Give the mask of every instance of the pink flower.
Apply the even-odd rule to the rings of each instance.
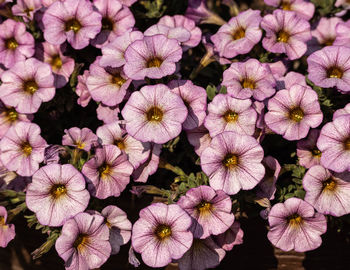
[[[87,0],[66,0],[62,1],[55,1],[45,12],[42,21],[45,27],[44,32],[45,40],[52,44],[57,45],[64,43],[66,40],[71,44],[73,48],[79,50],[89,45],[89,41],[94,38],[101,31],[101,25],[102,15],[93,10],[93,6],[91,2]]]
[[[283,203],[278,203],[273,206],[269,214],[268,218],[270,229],[267,236],[271,243],[284,251],[294,250],[297,252],[302,252],[312,250],[318,248],[322,242],[320,235],[326,232],[327,228],[327,221],[324,215],[315,212],[313,207],[309,203],[297,198],[289,198]]]
[[[279,176],[280,170],[281,172],[281,167],[277,159],[276,159],[271,156],[265,156],[262,162],[265,168],[265,175],[263,179],[259,182],[257,190],[257,197],[260,198],[266,198],[270,200],[272,200],[276,197],[274,195],[276,191],[276,183]]]
[[[8,215],[7,214],[6,208],[2,206],[0,206],[0,247],[1,247],[5,248],[12,239],[14,239],[16,233],[15,232],[15,225],[11,224],[6,224]]]
[[[27,186],[26,203],[29,209],[35,213],[41,225],[56,226],[62,226],[68,219],[85,210],[89,202],[90,196],[85,187],[85,181],[83,176],[79,171],[69,164],[62,165],[58,164],[50,164],[39,169],[32,177],[32,182]]]
[[[204,149],[208,147],[210,144],[212,139],[208,131],[203,124],[199,127],[191,130],[186,130],[188,140],[191,145],[194,146],[194,150],[198,156],[200,156]]]
[[[315,8],[314,4],[303,0],[264,0],[264,2],[268,5],[279,8],[286,11],[292,11],[296,13],[299,17],[306,20],[310,20],[313,16],[314,14]]]
[[[65,129],[65,134],[62,139],[62,145],[66,145],[75,147],[86,151],[90,151],[91,147],[96,143],[98,139],[97,137],[90,129],[86,128],[80,129],[78,127],[74,127],[69,129]]]
[[[52,99],[55,95],[54,80],[51,69],[49,65],[41,62],[34,58],[29,59],[16,63],[11,69],[4,72],[1,76],[0,97],[4,104],[15,108],[18,113],[33,113],[37,112],[42,102],[46,102]]]
[[[333,45],[344,46],[350,47],[350,20],[349,20],[346,22],[338,23],[336,26],[336,37],[334,42]],[[350,5],[349,6],[350,8]]]
[[[273,14],[269,14],[264,17],[261,23],[261,27],[266,31],[266,35],[262,42],[264,48],[268,51],[275,53],[286,53],[290,60],[294,60],[299,58],[304,55],[307,49],[306,42],[311,39],[310,25],[308,21],[305,20],[298,17],[296,13],[289,11],[275,10]]]
[[[40,127],[36,124],[24,122],[19,122],[19,123],[11,127],[0,142],[0,158],[5,167],[9,170],[13,171],[22,176],[31,176],[39,169],[39,165],[44,159],[44,152],[47,145],[45,140],[40,135]]]
[[[336,27],[339,23],[343,22],[340,18],[334,17],[328,19],[323,17],[324,18],[321,18],[318,24],[316,29],[312,31],[312,36],[317,38],[318,44],[319,44],[323,46],[332,46],[337,36],[336,31]],[[314,51],[318,50],[322,48],[321,46],[317,46]]]
[[[110,107],[106,106],[101,103],[100,103],[97,109],[96,108],[97,118],[107,124],[118,121],[119,120],[119,116],[118,115],[120,112],[120,110],[118,106]]]
[[[42,0],[17,0],[16,5],[12,6],[12,11],[13,15],[22,17],[26,23],[34,19],[34,13],[42,7]]]
[[[336,118],[340,116],[350,114],[350,103],[348,103],[344,108],[336,110],[333,115],[333,122],[335,119]]]
[[[76,87],[76,93],[79,97],[77,101],[77,102],[80,106],[85,107],[87,106],[91,99],[91,96],[86,85],[87,78],[88,78],[90,74],[89,70],[85,70],[83,74],[84,75],[78,75],[78,83]]]
[[[309,133],[307,138],[304,139],[297,142],[297,155],[299,160],[299,164],[304,167],[307,168],[320,164],[321,155],[322,155],[321,151],[317,148],[316,144],[320,133],[320,130],[316,129],[312,129]]]
[[[244,233],[242,229],[240,227],[240,223],[236,220],[230,227],[228,230],[221,234],[216,236],[213,236],[214,241],[221,247],[226,251],[228,251],[232,250],[235,245],[239,245],[243,243],[243,237]]]
[[[155,24],[151,26],[144,32],[145,37],[146,36],[151,36],[159,34],[161,34],[165,36],[170,39],[174,39],[178,41],[180,43],[185,42],[189,40],[191,35],[190,32],[183,27],[179,27],[173,28],[165,25],[159,24]]]
[[[145,264],[152,267],[162,267],[167,265],[174,259],[180,259],[191,247],[193,239],[192,233],[188,230],[191,225],[191,219],[185,211],[175,204],[168,205],[161,203],[155,203],[143,209],[139,212],[140,217],[133,226],[132,233],[132,246],[136,252],[140,253]]]
[[[145,142],[153,142],[161,144],[166,142],[174,138],[180,134],[182,124],[185,120],[187,116],[187,110],[181,98],[174,93],[172,93],[168,87],[162,84],[158,84],[156,85],[144,86],[139,91],[133,92],[122,111],[122,115],[126,122],[126,129],[128,133],[136,139]]]

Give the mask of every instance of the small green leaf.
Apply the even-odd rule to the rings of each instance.
[[[214,85],[211,84],[207,86],[206,90],[208,99],[211,101],[215,97],[217,89],[216,88]]]

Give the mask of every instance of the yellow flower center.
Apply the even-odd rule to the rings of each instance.
[[[350,150],[350,137],[348,138],[344,141],[344,146],[345,150]]]
[[[25,156],[29,156],[32,152],[32,148],[30,144],[28,142],[24,142],[21,146],[22,151]]]
[[[280,30],[277,34],[277,41],[280,42],[287,43],[289,39],[290,35],[286,31],[282,30]]]
[[[84,149],[85,145],[86,144],[80,141],[77,141],[74,143],[78,149]]]
[[[292,215],[287,218],[289,225],[293,226],[291,227],[296,227],[300,225],[301,223],[302,225],[303,220],[301,216],[297,214],[294,214]]]
[[[281,7],[283,10],[290,11],[291,9],[291,3],[288,1],[283,1],[281,5]]]
[[[243,27],[239,27],[232,35],[232,39],[234,40],[238,40],[244,38],[245,36],[245,29]]]
[[[322,183],[323,187],[323,191],[334,191],[336,189],[337,185],[336,181],[331,177]]]
[[[11,108],[7,110],[6,113],[7,118],[10,122],[14,122],[18,119],[18,115],[17,111],[13,108]]]
[[[113,75],[111,79],[111,83],[114,84],[118,85],[120,88],[126,81],[122,76],[121,78],[120,74],[115,74],[117,75]]]
[[[148,60],[146,66],[148,67],[146,68],[159,67],[162,65],[163,60],[161,58],[157,57],[154,57]]]
[[[245,88],[251,88],[249,89],[254,90],[256,87],[255,81],[249,78],[244,78],[241,82],[242,87]]]
[[[230,110],[228,111],[224,114],[224,118],[227,123],[228,121],[228,123],[237,121],[239,116],[237,113]]]
[[[206,201],[203,201],[199,203],[196,207],[197,209],[200,213],[200,214],[204,214],[208,213],[212,209],[212,205],[211,203]]]
[[[18,46],[19,45],[15,38],[10,38],[6,40],[5,43],[6,48],[10,50],[15,50]]]
[[[5,218],[2,216],[0,216],[0,226],[4,226],[5,224]]]
[[[316,148],[312,150],[312,156],[320,158],[322,154],[322,152],[318,149]]]
[[[84,234],[79,234],[75,241],[74,240],[73,246],[81,252],[88,243],[89,242],[89,238],[88,235]]]
[[[327,71],[327,77],[330,78],[337,78],[339,79],[343,77],[343,70],[340,68],[336,66],[334,66],[330,67]]]
[[[227,154],[224,159],[223,161],[223,165],[227,167],[228,168],[232,168],[236,166],[237,164],[238,166],[238,156],[234,154]]]
[[[158,122],[162,121],[163,115],[163,113],[161,109],[157,107],[151,107],[146,113],[147,120],[153,122]]]
[[[109,164],[103,163],[98,169],[100,178],[104,178],[108,176],[108,174],[109,176],[111,172],[111,168]]]
[[[125,150],[126,146],[123,140],[122,139],[120,140],[116,140],[114,141],[114,145],[115,145],[121,150]]]
[[[102,30],[107,30],[111,31],[113,30],[113,26],[114,26],[113,22],[110,18],[106,17],[102,19]]]
[[[159,240],[164,240],[166,238],[170,237],[172,233],[170,226],[163,224],[161,224],[157,226],[155,230],[155,234]]]
[[[65,24],[65,31],[67,32],[72,30],[72,32],[73,30],[75,34],[76,33],[80,30],[82,26],[78,20],[75,19],[72,19],[68,20]]]
[[[67,193],[67,190],[64,184],[57,184],[53,185],[50,191],[50,194],[56,199]]]
[[[51,64],[52,67],[57,70],[58,68],[59,70],[62,66],[62,61],[59,55],[55,55],[57,56],[52,57]]]
[[[333,38],[329,38],[327,39],[323,42],[324,47],[325,46],[332,46],[335,39]]]
[[[289,112],[289,118],[294,121],[296,122],[300,122],[304,117],[304,113],[302,109],[298,107],[293,109]]]
[[[26,81],[23,86],[25,92],[26,92],[32,95],[36,92],[39,88],[37,84],[34,80],[29,80],[31,81]]]

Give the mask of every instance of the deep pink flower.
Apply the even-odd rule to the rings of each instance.
[[[321,124],[323,117],[318,100],[318,94],[311,88],[296,84],[291,86],[288,90],[284,89],[277,92],[275,96],[268,101],[268,111],[265,115],[265,121],[268,127],[276,133],[281,135],[288,140],[298,140],[306,137],[310,128],[316,128]]]
[[[232,63],[230,67],[224,71],[222,85],[226,86],[228,94],[235,98],[242,99],[247,99],[252,97],[256,100],[261,101],[271,96],[275,93],[275,88],[276,83],[271,71],[268,65],[260,63],[257,59],[249,59],[248,61],[242,62]]]
[[[4,72],[1,76],[0,97],[5,105],[14,107],[18,113],[33,113],[37,112],[42,102],[46,102],[52,99],[55,95],[54,78],[51,69],[49,65],[41,62],[34,58],[29,59],[16,63],[11,69]]]
[[[88,161],[83,165],[82,172],[87,179],[88,183],[88,189],[92,195],[100,199],[104,199],[111,196],[118,197],[130,181],[130,176],[133,171],[133,167],[129,161],[126,154],[122,152],[119,148],[113,145],[106,145],[101,148],[97,148],[95,152],[95,156]]]
[[[318,149],[322,152],[321,161],[321,165],[330,170],[337,172],[350,171],[350,114],[340,116],[334,119],[332,123],[331,121],[322,127],[320,135],[318,139],[317,144]]]
[[[65,266],[67,270],[85,270],[98,268],[107,261],[111,253],[111,246],[109,242],[109,229],[104,223],[104,217],[98,214],[79,213],[74,217],[65,222],[60,235],[55,244],[55,247],[58,254],[65,262]]]
[[[143,142],[153,142],[161,144],[166,142],[174,138],[180,134],[182,124],[185,120],[187,116],[187,110],[181,98],[176,94],[171,92],[169,88],[161,83],[156,85],[144,86],[139,91],[133,92],[128,101],[125,105],[122,111],[122,115],[126,122],[126,130],[130,135]]]
[[[262,42],[264,48],[268,51],[275,53],[286,53],[290,60],[294,60],[299,58],[304,55],[307,49],[306,41],[310,40],[311,38],[310,26],[309,22],[297,16],[296,12],[279,10],[274,10],[273,14],[269,14],[264,17],[261,23],[261,27],[266,31],[266,35]]]
[[[262,19],[259,10],[253,10],[249,9],[240,13],[238,16],[231,18],[229,22],[220,27],[220,28],[216,34],[211,36],[211,39],[215,46],[216,51],[218,51],[220,57],[232,58],[239,54],[245,54],[250,52],[254,45],[260,41],[262,34],[262,32],[259,26]]]
[[[350,47],[350,20],[346,21],[348,22],[338,23],[336,27],[336,38],[333,44],[333,45],[344,46]],[[350,5],[349,6],[350,8]]]
[[[299,164],[304,167],[307,168],[320,164],[321,155],[322,155],[321,151],[317,148],[316,144],[320,133],[320,130],[316,129],[312,129],[306,138],[297,142],[297,155],[299,160]]]
[[[77,102],[80,106],[85,107],[87,106],[91,99],[91,96],[86,85],[87,78],[88,78],[90,74],[89,70],[85,70],[83,74],[84,75],[78,75],[78,83],[76,87],[76,93],[79,97],[77,101]]]
[[[318,86],[325,88],[335,87],[339,90],[346,92],[350,92],[350,48],[342,46],[329,46],[315,52],[307,58],[308,66],[308,77],[312,82]]]
[[[205,119],[204,126],[209,130],[211,138],[212,137],[225,131],[233,131],[239,134],[253,135],[255,131],[255,124],[257,119],[257,115],[256,111],[251,107],[252,103],[249,99],[245,100],[240,100],[232,97],[226,94],[217,94],[208,106],[208,114]]]
[[[97,137],[90,129],[86,128],[80,129],[78,127],[74,127],[69,129],[65,129],[65,134],[62,139],[62,145],[66,145],[75,147],[86,151],[90,151],[91,147],[96,143],[98,139]]]
[[[282,10],[291,11],[295,12],[299,17],[306,20],[310,20],[313,16],[314,14],[315,8],[314,4],[303,0],[264,0],[264,2],[268,5],[282,9]]]
[[[261,162],[264,155],[263,149],[252,136],[244,135],[240,135],[234,132],[223,132],[213,138],[209,146],[202,153],[200,157],[202,171],[208,175],[210,182],[210,186],[216,190],[222,190],[228,194],[231,195],[238,193],[240,189],[247,190],[254,188],[265,175],[265,169]]]
[[[82,174],[70,164],[66,164],[62,165],[58,164],[50,164],[39,169],[32,177],[32,183],[28,184],[26,195],[26,203],[29,209],[35,213],[41,225],[56,226],[62,226],[68,219],[85,210],[89,202],[90,196],[85,187],[85,180]]]
[[[20,122],[10,128],[0,142],[0,158],[5,167],[9,170],[13,171],[22,176],[32,176],[38,169],[40,164],[44,159],[44,152],[47,145],[45,140],[40,135],[41,131],[39,126],[32,123]]]
[[[57,45],[64,43],[66,40],[71,44],[74,49],[81,49],[89,45],[89,41],[94,38],[101,31],[101,25],[102,15],[96,11],[94,11],[92,3],[87,0],[65,0],[63,1],[57,1],[48,7],[43,16],[42,21],[44,25],[44,34],[45,40],[52,44]]]
[[[130,78],[136,80],[140,80],[146,77],[158,79],[174,73],[176,68],[176,63],[182,58],[182,50],[176,39],[169,39],[165,36],[161,34],[142,38],[144,40],[137,40],[129,45],[125,52],[125,58],[126,62],[124,68],[125,74]]]
[[[12,6],[12,11],[13,15],[18,16],[23,18],[25,22],[28,22],[34,19],[34,13],[42,7],[42,0],[17,0],[16,3],[16,5]]]
[[[289,198],[283,203],[278,203],[273,206],[269,214],[268,221],[269,221],[270,229],[267,236],[271,243],[284,251],[294,250],[298,252],[302,252],[312,250],[318,248],[322,242],[320,235],[326,232],[327,228],[327,221],[324,215],[316,212],[310,204],[298,198]]]
[[[16,233],[15,232],[15,225],[11,224],[7,224],[7,216],[8,218],[7,212],[5,207],[1,206],[0,207],[0,247],[1,247],[5,248],[12,239],[14,239]]]
[[[26,27],[24,23],[15,21],[11,19],[8,19],[0,24],[0,61],[6,68],[10,68],[16,63],[30,57],[34,55],[34,39],[32,35],[26,31]]]
[[[136,252],[140,253],[145,264],[152,267],[162,267],[167,265],[174,259],[180,259],[186,251],[188,251],[191,246],[193,239],[192,233],[188,230],[191,225],[191,219],[189,215],[176,204],[167,205],[162,203],[155,203],[141,210],[139,214],[140,217],[133,226],[132,233],[132,246]]]

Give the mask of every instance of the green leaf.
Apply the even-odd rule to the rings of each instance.
[[[299,189],[295,191],[294,194],[295,196],[301,199],[304,199],[305,195],[305,191],[300,189]]]
[[[208,99],[211,101],[215,97],[216,93],[216,89],[217,90],[215,86],[211,84],[209,84],[206,89]]]
[[[227,90],[226,86],[221,86],[220,90],[219,91],[220,94],[227,94]]]

